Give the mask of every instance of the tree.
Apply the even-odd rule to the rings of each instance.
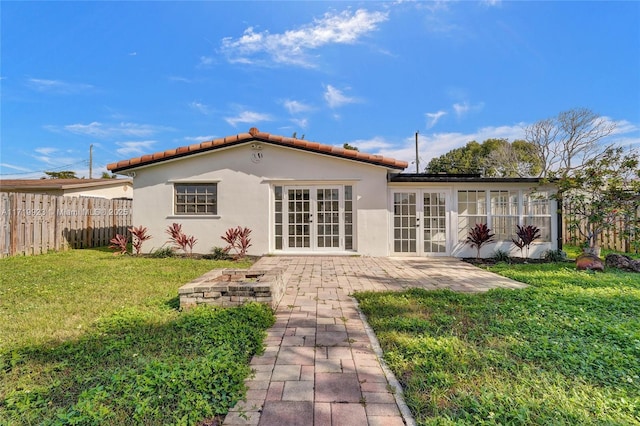
[[[481,145],[475,141],[470,141],[463,147],[454,149],[439,157],[434,158],[430,161],[425,169],[426,173],[481,173],[480,157]]]
[[[613,133],[616,127],[614,123],[586,108],[576,108],[559,113],[556,117],[541,120],[524,128],[526,141],[533,145],[541,166],[538,177],[566,177],[574,171],[584,167],[590,159],[596,158],[604,152],[600,144],[602,140]]]
[[[102,172],[101,177],[103,179],[115,179],[116,177],[116,175],[115,174],[111,174],[107,172]]]
[[[359,149],[355,146],[353,146],[348,143],[344,143],[343,145],[343,149],[350,150],[359,151]]]
[[[623,220],[626,236],[636,236],[636,245],[640,227],[640,219],[638,213],[640,206],[640,173],[638,156],[640,152],[629,151],[626,155],[622,147],[608,147],[600,154],[586,161],[581,168],[573,170],[571,175],[558,179],[558,196],[564,201],[564,215],[570,231],[575,231],[582,237],[586,252],[599,255],[599,238],[602,232],[615,226],[616,221]]]
[[[509,177],[528,177],[536,174],[540,166],[536,155],[532,155],[535,151],[533,145],[523,140],[517,140],[511,143],[506,139],[491,138],[486,140],[481,144],[475,141],[468,142],[466,146],[455,149],[437,158],[432,159],[424,170],[429,173],[474,173],[486,176]]]
[[[50,178],[48,179],[78,179],[78,178],[75,171],[65,171],[47,171],[43,172]]]

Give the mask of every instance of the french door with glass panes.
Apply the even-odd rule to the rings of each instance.
[[[278,207],[278,200],[280,188],[276,186],[276,249],[296,251],[336,251],[349,250],[353,248],[353,225],[352,186],[291,186],[282,188],[282,206]],[[278,235],[278,209],[282,209],[282,236]]]
[[[448,255],[447,239],[448,219],[449,191],[441,190],[428,190],[405,190],[392,191],[391,198],[393,212],[392,233],[392,252],[396,254],[417,255]]]

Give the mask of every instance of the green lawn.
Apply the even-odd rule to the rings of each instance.
[[[271,310],[263,305],[249,304],[241,308],[225,309],[197,308],[184,313],[178,310],[177,290],[181,285],[214,268],[227,267],[248,267],[249,263],[173,258],[158,259],[115,256],[104,250],[76,250],[30,257],[15,257],[0,260],[0,424],[110,424],[190,424],[225,413],[244,393],[243,379],[251,373],[247,363],[253,354],[261,351],[265,330],[275,321]]]
[[[356,296],[383,346],[386,360],[404,387],[406,400],[420,425],[473,424],[640,424],[640,275],[611,270],[596,274],[576,271],[572,264],[552,264],[497,265],[490,270],[531,285],[525,290],[494,290],[487,293],[471,295],[442,291],[430,292],[416,289],[401,293],[361,293]]]

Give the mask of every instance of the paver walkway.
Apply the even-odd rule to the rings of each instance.
[[[253,358],[251,364],[256,373],[248,382],[247,401],[238,403],[227,415],[223,425],[300,426],[376,425],[389,426],[413,424],[413,420],[403,403],[395,379],[380,362],[374,349],[378,342],[371,341],[351,294],[357,291],[401,290],[414,287],[472,292],[485,291],[494,288],[522,288],[526,285],[483,270],[453,258],[294,257],[263,257],[254,265],[255,269],[282,268],[287,290],[276,312],[276,324],[269,330],[264,354]]]

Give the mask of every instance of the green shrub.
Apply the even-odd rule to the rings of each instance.
[[[499,249],[498,249],[493,252],[493,254],[492,258],[497,261],[500,262],[505,262],[509,263],[511,261],[511,257],[508,251]]]
[[[230,249],[226,248],[218,247],[214,247],[210,256],[207,256],[214,260],[228,260],[231,258],[228,253]]]
[[[162,247],[150,253],[150,257],[155,258],[167,258],[174,257],[175,255],[175,250],[171,247]]]
[[[543,259],[550,262],[563,262],[567,260],[567,253],[562,250],[558,249],[556,250],[547,250],[543,255]]]

